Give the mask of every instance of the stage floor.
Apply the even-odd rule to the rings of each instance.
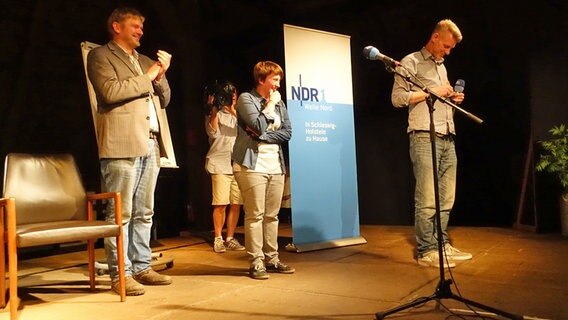
[[[146,286],[146,295],[127,298],[126,302],[120,304],[118,296],[110,291],[108,275],[98,276],[98,292],[89,293],[84,251],[26,260],[20,263],[20,319],[96,320],[105,319],[158,319],[177,320],[272,319],[276,320],[327,319],[374,319],[375,313],[433,294],[439,279],[439,269],[418,266],[414,258],[413,228],[408,226],[361,226],[361,235],[366,238],[368,244],[302,253],[281,251],[281,261],[296,267],[296,273],[291,275],[274,274],[267,280],[254,280],[247,277],[248,266],[246,254],[241,252],[214,253],[209,241],[195,235],[160,240],[153,250],[175,258],[173,268],[161,271],[174,277],[171,286]],[[473,254],[473,260],[459,263],[446,278],[453,277],[452,292],[470,300],[531,319],[568,319],[568,239],[558,234],[537,234],[502,228],[472,227],[450,227],[449,232],[455,247]],[[386,319],[447,319],[450,313],[432,300],[424,305],[391,315]],[[291,241],[291,227],[281,223],[280,242],[282,247]],[[467,306],[452,299],[441,299],[442,304],[449,309],[467,310]],[[0,319],[9,319],[8,308],[0,310]],[[103,249],[97,249],[97,255],[103,259]]]

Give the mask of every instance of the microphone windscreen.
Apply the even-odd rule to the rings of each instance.
[[[465,85],[465,80],[461,79],[458,79],[455,84],[454,89],[455,92],[462,93],[464,91]]]
[[[363,49],[363,53],[364,57],[370,60],[378,60],[379,50],[376,48],[372,46],[368,46]]]

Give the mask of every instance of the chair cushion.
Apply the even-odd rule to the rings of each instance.
[[[105,237],[117,236],[120,230],[118,225],[113,223],[100,220],[90,222],[83,220],[73,220],[69,221],[65,221],[36,223],[32,224],[18,225],[16,231],[16,241],[18,247],[27,247],[79,241],[89,239],[95,239]]]
[[[67,154],[36,155],[17,153],[11,153],[6,156],[5,164],[4,197],[12,197],[16,199],[16,206],[17,224],[27,224],[71,220],[86,220],[86,195],[77,166],[72,155]]]

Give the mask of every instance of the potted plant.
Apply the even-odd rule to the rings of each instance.
[[[563,124],[553,127],[548,131],[553,135],[551,139],[538,142],[542,148],[542,152],[536,166],[536,171],[545,171],[556,175],[562,186],[562,191],[560,203],[561,225],[562,234],[568,237],[568,127]]]

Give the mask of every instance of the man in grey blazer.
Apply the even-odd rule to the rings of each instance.
[[[96,93],[97,103],[96,129],[103,191],[121,192],[123,222],[126,283],[126,294],[131,296],[144,294],[145,290],[143,285],[167,285],[172,282],[171,277],[157,273],[150,267],[151,257],[150,241],[154,204],[154,193],[159,171],[160,153],[160,127],[167,119],[163,118],[159,108],[165,108],[170,101],[171,93],[165,74],[170,65],[172,55],[159,49],[156,62],[137,52],[143,32],[144,17],[137,9],[122,7],[114,10],[109,17],[107,26],[111,39],[107,44],[96,48],[90,51],[87,62],[87,73]],[[116,243],[114,238],[105,238],[105,247],[113,291],[119,293]],[[106,219],[114,221],[113,210],[107,210]]]

